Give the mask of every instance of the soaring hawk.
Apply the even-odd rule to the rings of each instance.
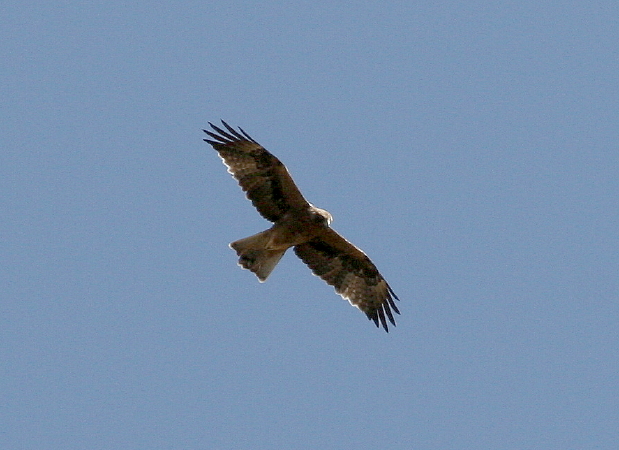
[[[314,206],[304,198],[283,163],[241,129],[237,131],[222,120],[225,130],[210,123],[213,131],[202,130],[210,137],[204,140],[216,150],[226,166],[261,215],[274,224],[270,229],[229,244],[239,256],[239,265],[253,272],[261,282],[265,281],[288,248],[293,247],[295,253],[315,274],[334,287],[336,292],[366,314],[377,325],[381,324],[388,333],[388,321],[396,325],[392,312],[400,313],[393,299],[399,299],[366,254],[329,227],[332,217],[330,213]]]

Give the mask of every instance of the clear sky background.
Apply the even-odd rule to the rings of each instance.
[[[4,3],[1,8],[0,131],[0,448],[5,449],[467,449],[616,449],[619,438],[619,3],[615,1],[272,2],[25,1]],[[284,162],[309,201],[333,213],[333,227],[369,254],[401,299],[398,325],[386,334],[333,292],[290,252],[264,284],[239,267],[227,243],[268,228],[203,138],[202,128],[221,119],[241,127]]]

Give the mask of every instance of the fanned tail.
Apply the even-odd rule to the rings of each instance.
[[[238,240],[230,244],[230,247],[235,250],[239,258],[238,264],[242,267],[251,271],[257,276],[260,282],[264,282],[268,277],[284,254],[286,250],[271,250],[266,248],[270,240],[270,229],[252,236]]]

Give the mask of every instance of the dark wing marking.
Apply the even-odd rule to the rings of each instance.
[[[226,122],[222,121],[226,131],[208,122],[214,131],[202,130],[213,139],[203,139],[208,143],[218,152],[229,172],[233,175],[261,215],[270,221],[277,222],[290,208],[305,208],[310,206],[298,189],[287,170],[280,160],[270,153],[240,128],[239,132],[230,127]]]
[[[310,267],[314,274],[321,278],[330,285],[334,286],[336,292],[366,314],[378,327],[380,323],[388,333],[387,319],[395,326],[395,322],[392,312],[400,313],[393,299],[399,299],[368,257],[363,252],[330,228],[325,228],[323,233],[306,243],[295,246],[294,250],[297,256]]]

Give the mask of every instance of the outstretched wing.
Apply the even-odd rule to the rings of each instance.
[[[363,252],[330,228],[325,228],[321,234],[308,242],[294,247],[294,251],[299,258],[310,267],[314,274],[321,278],[330,285],[334,286],[336,292],[366,314],[378,327],[380,323],[388,333],[387,319],[395,326],[395,322],[392,312],[400,313],[393,299],[399,299],[371,261]]]
[[[241,187],[261,215],[269,221],[276,222],[291,208],[301,208],[308,207],[308,203],[302,195],[285,167],[280,160],[270,153],[240,128],[239,132],[230,127],[226,122],[222,121],[226,131],[208,122],[214,131],[202,130],[213,139],[205,139],[219,154],[229,171],[239,183]]]

